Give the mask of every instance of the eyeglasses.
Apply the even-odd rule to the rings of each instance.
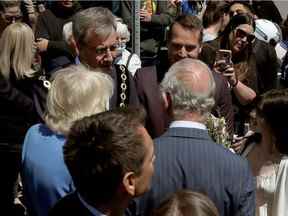
[[[235,34],[235,36],[240,38],[242,39],[246,37],[247,38],[247,42],[249,43],[252,43],[254,41],[255,37],[254,35],[248,33],[241,29],[236,29]]]
[[[230,18],[231,18],[236,15],[245,14],[245,12],[241,10],[237,10],[235,11],[229,11],[229,14]]]
[[[114,43],[116,44],[112,44],[111,46],[103,47],[98,47],[93,49],[95,49],[95,53],[98,55],[103,55],[107,53],[109,49],[110,52],[114,52],[118,50],[120,48],[120,44],[118,43]]]

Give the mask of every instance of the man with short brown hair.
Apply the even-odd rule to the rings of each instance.
[[[51,212],[52,216],[61,215],[123,215],[131,199],[141,195],[148,190],[150,186],[150,182],[154,169],[154,149],[153,142],[147,132],[143,125],[144,116],[142,111],[137,109],[118,109],[87,117],[75,123],[71,130],[64,147],[64,159],[72,178],[77,191],[65,197],[55,206]]]

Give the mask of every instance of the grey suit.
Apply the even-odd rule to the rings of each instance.
[[[185,188],[206,194],[215,204],[219,211],[221,216],[231,216],[236,215],[251,216],[255,216],[255,181],[252,175],[247,161],[239,156],[235,155],[220,145],[214,143],[208,134],[207,130],[203,130],[192,128],[171,128],[162,136],[155,140],[155,151],[156,155],[155,166],[155,173],[153,178],[151,190],[138,200],[136,200],[139,215],[149,215],[149,211],[154,208],[157,208],[162,201],[178,190]]]

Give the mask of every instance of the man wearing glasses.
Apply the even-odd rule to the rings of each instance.
[[[1,35],[5,28],[12,23],[16,22],[17,21],[22,21],[22,13],[20,7],[20,1],[0,1],[0,35]]]
[[[118,66],[113,62],[118,54],[118,50],[119,46],[117,38],[115,17],[113,15],[108,9],[99,7],[93,7],[82,11],[76,14],[73,19],[73,29],[74,45],[78,54],[80,61],[83,66],[88,67],[92,70],[98,68],[100,68],[109,74],[110,74],[114,81],[114,93],[110,102],[110,108],[131,105],[138,105],[139,102],[133,79],[127,69],[123,65]]]

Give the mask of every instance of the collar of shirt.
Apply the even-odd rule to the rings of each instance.
[[[103,214],[100,212],[95,208],[89,204],[83,199],[79,193],[77,193],[79,199],[82,204],[90,211],[93,216],[105,216],[107,215]]]
[[[198,122],[188,121],[174,121],[170,124],[170,128],[180,128],[178,127],[187,128],[194,128],[203,130],[207,130],[206,126],[203,124]]]

